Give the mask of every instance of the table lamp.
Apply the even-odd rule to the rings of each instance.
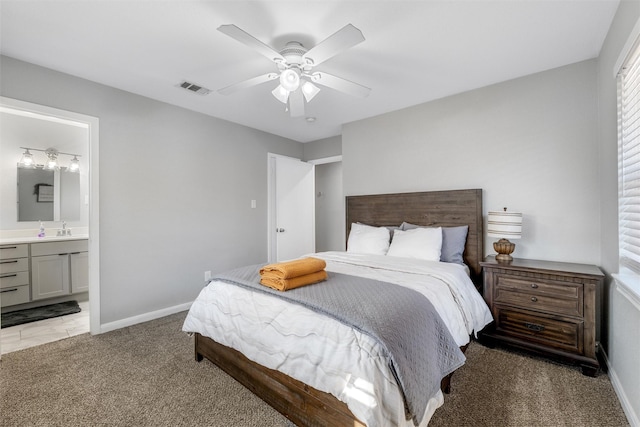
[[[515,248],[515,244],[510,242],[509,239],[520,239],[522,228],[522,213],[512,212],[508,212],[506,207],[501,211],[488,211],[488,236],[501,239],[493,244],[494,249],[497,253],[495,259],[499,262],[509,262],[513,260],[511,254]]]

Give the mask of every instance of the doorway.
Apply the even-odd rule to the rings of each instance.
[[[86,199],[80,201],[88,204],[88,259],[89,268],[88,272],[89,280],[89,329],[92,334],[97,334],[101,332],[100,318],[99,265],[99,211],[98,207],[99,171],[98,151],[99,145],[98,118],[9,98],[0,97],[0,112],[30,118],[86,128],[88,160],[88,189]],[[6,160],[0,166],[2,168],[15,168],[16,162]],[[19,229],[23,225],[17,225],[13,228]],[[33,228],[32,225],[27,225],[28,229]],[[8,158],[12,156],[2,156]]]
[[[344,251],[346,243],[345,228],[345,202],[344,193],[342,185],[343,181],[342,163],[341,159],[315,164],[316,180],[315,190],[316,206],[315,210],[316,218],[316,252],[337,251]]]

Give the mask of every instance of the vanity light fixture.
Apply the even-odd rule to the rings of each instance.
[[[45,150],[26,147],[19,147],[24,150],[25,150],[18,164],[18,167],[23,168],[37,168],[51,170],[55,170],[61,168],[58,162],[58,156],[63,155],[73,157],[71,160],[69,166],[65,169],[70,172],[79,172],[79,161],[78,157],[82,156],[78,154],[60,152],[53,148],[50,148]],[[43,163],[41,164],[36,163],[34,156],[30,151],[35,151],[45,153],[46,157]]]
[[[493,243],[494,250],[497,252],[496,259],[499,262],[509,262],[513,260],[510,254],[515,250],[515,244],[510,242],[508,239],[520,239],[522,231],[522,213],[507,211],[506,207],[501,211],[492,211],[488,212],[488,231],[487,233],[489,237],[495,237],[501,239]]]

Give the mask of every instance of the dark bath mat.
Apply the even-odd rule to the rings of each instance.
[[[1,327],[3,328],[41,320],[80,312],[81,310],[77,302],[78,301],[68,301],[60,303],[5,313],[1,314]]]

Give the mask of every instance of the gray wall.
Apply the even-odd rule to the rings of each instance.
[[[302,158],[302,144],[207,116],[2,56],[0,86],[2,96],[98,117],[100,121],[100,248],[101,324],[112,322],[193,301],[202,286],[205,270],[219,271],[244,264],[263,262],[267,260],[267,152]],[[250,209],[251,199],[257,200],[257,209]]]
[[[490,86],[343,126],[342,141],[345,195],[432,190],[483,188],[485,212],[505,207],[524,213],[522,239],[516,242],[515,257],[600,264],[600,207],[597,134],[596,61],[590,60]],[[493,239],[486,238],[485,254],[495,253],[492,248]]]
[[[618,272],[618,231],[617,190],[618,184],[617,165],[617,86],[614,74],[614,68],[635,25],[640,19],[640,2],[623,0],[620,5],[598,59],[599,152],[600,180],[599,192],[601,199],[600,212],[601,236],[601,266],[607,274]],[[638,367],[637,356],[640,352],[640,342],[637,338],[640,327],[640,296],[636,296],[635,301],[622,294],[609,274],[605,282],[604,297],[604,316],[607,320],[602,339],[610,366],[609,375],[617,389],[622,391],[621,400],[632,425],[640,425],[640,371]]]
[[[303,156],[302,160],[307,161],[337,156],[342,155],[342,140],[341,136],[337,136],[306,143],[304,144],[303,151]]]

